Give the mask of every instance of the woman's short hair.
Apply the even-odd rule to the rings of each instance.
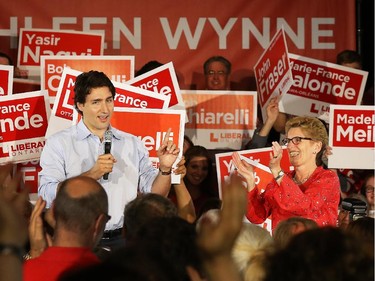
[[[304,116],[298,116],[288,120],[285,126],[285,132],[287,133],[292,128],[300,128],[306,135],[306,136],[311,138],[315,141],[320,141],[322,144],[321,150],[317,154],[316,161],[317,159],[317,165],[320,166],[322,165],[322,157],[328,143],[328,135],[327,130],[325,126],[322,121],[317,118]]]

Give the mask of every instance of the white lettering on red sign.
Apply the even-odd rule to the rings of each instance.
[[[165,137],[167,133],[168,132],[156,132],[156,136],[155,137],[151,136],[147,136],[141,137],[143,136],[138,136],[139,139],[141,139],[148,151],[149,150],[158,150],[162,144],[162,142]],[[171,132],[169,136],[169,140],[172,141],[173,141],[173,132]]]

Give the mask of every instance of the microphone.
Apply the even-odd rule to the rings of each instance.
[[[105,133],[104,138],[104,154],[109,154],[111,150],[112,138],[112,132],[109,130],[108,129]],[[104,181],[105,180],[108,180],[108,177],[109,173],[105,173],[103,176]]]

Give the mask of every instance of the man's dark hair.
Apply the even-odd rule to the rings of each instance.
[[[163,64],[155,60],[153,60],[148,62],[144,65],[136,72],[135,77],[139,76],[152,70],[163,65]]]
[[[82,112],[78,108],[77,103],[84,104],[86,100],[86,96],[90,94],[92,89],[104,87],[108,87],[111,93],[113,98],[115,98],[116,91],[114,86],[109,78],[102,72],[92,70],[88,72],[84,72],[77,76],[75,83],[74,91],[75,93],[74,98],[74,102],[76,109],[82,116]]]
[[[293,237],[289,244],[284,248],[271,255],[267,260],[266,265],[266,274],[265,281],[317,281],[326,281],[337,280],[348,281],[352,280],[361,281],[374,280],[373,262],[373,258],[366,253],[362,241],[336,227],[323,227],[305,231]]]
[[[141,194],[136,198],[129,202],[126,206],[124,212],[124,225],[126,238],[127,242],[137,235],[139,228],[148,223],[156,218],[161,217],[178,217],[178,212],[176,206],[167,198],[158,194],[152,193],[145,194]]]
[[[201,273],[201,260],[196,243],[197,235],[195,225],[190,223],[183,219],[177,216],[175,217],[159,217],[140,227],[136,237],[127,245],[129,246],[136,245],[141,252],[141,247],[146,250],[145,254],[150,255],[165,261],[165,263],[170,265],[173,264],[173,271],[177,272],[181,279],[179,280],[190,280],[187,275],[186,270],[186,266],[191,266]]]
[[[57,225],[61,224],[68,229],[80,233],[86,233],[90,228],[95,220],[102,214],[108,214],[108,200],[106,192],[98,182],[91,178],[87,177],[79,176],[82,180],[88,181],[93,185],[97,185],[100,189],[94,189],[89,195],[73,198],[67,193],[67,186],[73,184],[72,181],[78,179],[75,177],[64,180],[59,187],[54,204],[54,214]],[[80,185],[73,188],[79,189]]]
[[[356,51],[350,50],[344,50],[337,55],[336,59],[336,63],[340,65],[342,65],[346,63],[352,63],[356,62],[362,65],[362,61],[361,57]]]
[[[11,66],[15,65],[13,63],[13,61],[9,55],[5,53],[1,52],[0,53],[0,57],[3,57],[7,59],[8,61],[8,65],[13,65]]]
[[[227,74],[230,74],[231,72],[231,63],[225,58],[221,56],[213,56],[206,60],[203,66],[204,74],[208,74],[209,70],[209,65],[213,62],[220,62],[224,65],[227,70]]]

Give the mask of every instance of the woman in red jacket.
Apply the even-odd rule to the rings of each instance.
[[[289,120],[286,124],[285,131],[287,137],[283,140],[283,144],[287,146],[290,162],[294,166],[294,171],[287,173],[282,170],[280,164],[282,156],[282,147],[276,142],[272,142],[272,151],[270,154],[269,168],[274,178],[267,186],[264,192],[260,193],[255,185],[252,167],[244,161],[241,161],[237,152],[233,157],[238,173],[243,176],[246,180],[248,188],[248,208],[246,216],[250,222],[258,224],[264,222],[266,218],[272,214],[272,229],[273,231],[279,222],[293,216],[305,217],[316,221],[318,225],[323,226],[327,225],[336,226],[340,196],[340,189],[337,174],[322,167],[322,156],[325,150],[327,144],[328,138],[326,129],[324,125],[319,119],[310,117],[296,117]]]

